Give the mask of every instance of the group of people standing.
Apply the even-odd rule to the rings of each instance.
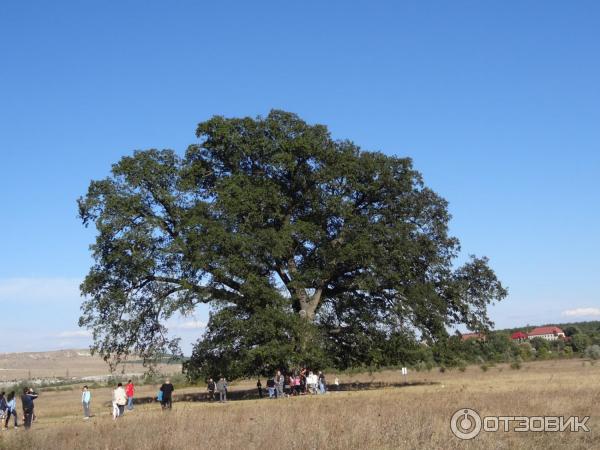
[[[302,368],[285,375],[279,369],[275,375],[267,380],[267,388],[269,399],[310,394],[325,394],[327,391],[325,376],[322,371],[316,373],[306,368]],[[259,378],[256,385],[260,399],[263,397],[263,389],[261,380]]]
[[[212,378],[210,378],[207,383],[208,401],[215,401],[215,391],[219,393],[219,402],[223,403],[227,401],[227,397],[228,385],[227,381],[225,377],[220,377],[216,384]]]
[[[11,417],[14,419],[14,428],[18,428],[17,401],[17,396],[15,391],[11,391],[7,396],[5,392],[0,392],[0,427],[3,429],[8,429]],[[34,410],[34,400],[39,396],[31,388],[25,387],[21,396],[21,400],[23,412],[23,422],[26,429],[30,428],[35,417]]]
[[[120,381],[112,393],[112,415],[114,421],[125,414],[125,408],[130,411],[134,409],[134,401],[135,387],[131,379],[124,388]],[[5,392],[0,392],[0,428],[7,430],[11,417],[13,417],[15,429],[19,426],[17,412],[17,397],[15,391],[11,391],[7,396]],[[25,387],[21,396],[23,412],[23,422],[26,429],[30,428],[35,419],[34,408],[34,401],[39,395],[30,388]],[[172,394],[174,391],[174,386],[167,378],[160,388],[157,399],[160,402],[163,409],[171,409],[172,405]],[[91,409],[92,393],[86,384],[82,389],[81,398],[84,420],[88,420],[92,416]]]
[[[327,390],[324,373],[320,371],[316,373],[306,368],[302,368],[285,375],[279,369],[272,378],[267,379],[267,386],[269,398],[277,398],[309,394],[325,394]],[[134,401],[135,387],[131,379],[124,388],[122,383],[118,383],[112,394],[112,414],[113,420],[123,416],[126,408],[130,411],[134,409]],[[11,391],[7,396],[4,391],[0,393],[0,426],[7,430],[11,417],[13,418],[15,428],[19,427],[16,406],[17,397],[15,391]],[[21,396],[23,411],[23,422],[26,429],[30,428],[35,419],[34,408],[34,400],[39,396],[31,388],[25,387]],[[219,402],[227,402],[228,383],[225,377],[220,377],[216,383],[212,378],[207,381],[208,401],[215,401],[215,392],[219,392]],[[175,389],[169,378],[160,386],[157,397],[163,410],[172,408],[172,396]],[[86,384],[82,389],[81,401],[85,420],[92,418],[91,409],[92,394]],[[263,398],[263,390],[262,383],[259,377],[256,384],[259,397]],[[336,377],[336,386],[338,381]]]
[[[308,394],[325,394],[327,391],[325,376],[322,371],[314,372],[305,367],[301,369],[292,371],[288,374],[283,374],[281,370],[277,370],[274,376],[269,378],[266,385],[269,398],[278,398],[303,395]],[[215,401],[215,392],[219,392],[219,402],[223,403],[227,401],[228,384],[226,378],[221,376],[216,383],[211,377],[207,381],[207,401]],[[263,386],[259,377],[256,384],[258,392],[259,398],[263,398]]]
[[[125,387],[119,382],[112,393],[112,416],[114,420],[125,415],[126,408],[129,412],[134,409],[134,403],[135,387],[133,381],[130,379]],[[172,409],[172,394],[175,390],[173,385],[170,381],[170,379],[166,379],[160,388],[156,400],[160,402],[162,409]],[[83,407],[84,419],[86,420],[91,417],[91,392],[86,384],[82,390],[81,402]]]

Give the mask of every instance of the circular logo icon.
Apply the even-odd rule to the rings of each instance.
[[[451,419],[450,424],[451,430],[456,437],[465,440],[469,440],[474,438],[480,433],[482,426],[482,420],[478,413],[474,410],[468,408],[464,408],[455,412]]]

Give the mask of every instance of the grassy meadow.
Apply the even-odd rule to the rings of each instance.
[[[434,369],[430,372],[411,372],[405,381],[399,371],[338,375],[340,382],[348,387],[362,383],[378,383],[382,388],[331,392],[323,396],[306,396],[275,400],[261,399],[237,400],[223,404],[200,401],[177,401],[170,412],[162,412],[156,403],[138,404],[134,411],[115,421],[110,416],[110,388],[101,388],[92,390],[92,420],[82,420],[79,389],[43,393],[36,402],[37,419],[30,431],[10,429],[0,432],[0,448],[31,449],[178,449],[394,449],[399,448],[456,449],[600,449],[600,364],[593,365],[580,359],[526,362],[519,371],[499,364],[485,372],[476,366],[470,366],[463,372],[455,370],[442,373]],[[473,440],[462,442],[451,433],[449,423],[454,412],[465,407],[475,409],[482,415],[523,416],[530,415],[591,416],[587,424],[591,431],[574,433],[508,432],[482,433]],[[155,396],[157,386],[141,386],[135,394],[139,398]],[[255,379],[231,385],[232,393],[254,387]],[[176,394],[204,393],[204,385],[177,390]],[[330,384],[336,376],[331,373],[326,375]]]

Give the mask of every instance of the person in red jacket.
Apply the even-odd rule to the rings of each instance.
[[[128,410],[132,410],[134,409],[133,405],[134,391],[134,385],[132,381],[133,380],[129,380],[127,385],[126,386],[126,394],[128,402],[127,403],[127,408]]]

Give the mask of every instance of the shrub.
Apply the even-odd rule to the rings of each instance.
[[[489,366],[486,364],[482,364],[481,366],[480,364],[480,368],[483,372],[487,372],[489,370]]]
[[[543,347],[539,349],[538,350],[537,355],[537,359],[544,360],[549,359],[551,355],[547,349],[548,348]]]
[[[596,360],[600,359],[600,346],[598,345],[591,345],[586,348],[584,353],[586,357],[592,360]]]
[[[413,369],[418,372],[422,372],[423,371],[428,370],[427,364],[423,361],[422,360],[413,365]]]

